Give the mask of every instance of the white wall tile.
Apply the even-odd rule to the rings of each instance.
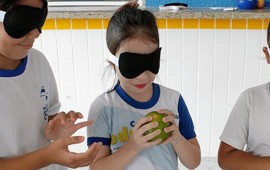
[[[236,62],[244,62],[246,51],[246,46],[243,44],[238,44],[234,45],[231,45],[230,49],[231,55],[230,53],[231,57],[231,61]]]
[[[77,45],[73,45],[73,57],[75,61],[88,61],[89,57],[88,49],[88,45],[86,44],[80,44],[82,45],[75,44]]]
[[[180,92],[181,90],[182,92],[182,78],[179,76],[168,76],[167,81],[167,83],[168,87],[176,90]]]
[[[213,95],[212,98],[213,96],[213,101],[212,103],[213,107],[221,105],[227,105],[228,96],[228,92],[226,91],[213,91]],[[215,113],[212,114],[215,115]]]
[[[215,31],[212,29],[199,29],[199,45],[202,46],[212,46],[214,45],[215,37]]]
[[[48,45],[54,45],[54,46],[58,45],[57,41],[56,32],[58,31],[54,30],[43,30],[41,36],[40,36],[42,40],[42,44],[47,46]]]
[[[183,42],[182,29],[169,29],[171,30],[167,31],[167,45],[168,47],[177,46],[182,46]]]
[[[75,80],[74,76],[70,75],[66,76],[62,75],[60,78],[61,84],[61,89],[64,90],[69,90],[74,91],[72,90],[76,91],[77,90],[75,86]]]
[[[213,75],[213,66],[214,68],[213,63],[214,65],[213,60],[211,61],[204,61],[200,60],[199,65],[198,76],[201,77],[201,76],[203,77],[208,76],[208,77]]]
[[[212,117],[212,112],[211,105],[202,105],[204,106],[199,106],[198,109],[198,121],[204,120],[211,121]]]
[[[231,51],[229,44],[228,46],[222,45],[215,45],[214,48],[214,60],[217,62],[228,62],[230,58],[231,53],[230,49]]]
[[[213,75],[218,77],[221,76],[228,76],[229,72],[229,64],[228,62],[224,62],[216,61],[214,64],[214,71]]]
[[[214,46],[202,45],[200,45],[199,48],[198,60],[200,61],[207,62],[213,62],[214,54]]]
[[[210,91],[198,91],[198,103],[199,107],[201,105],[211,105],[212,103],[212,92]]]
[[[262,32],[261,30],[247,30],[246,33],[246,40],[247,46],[254,45],[256,46],[259,45],[261,46],[262,38]],[[266,34],[266,30],[265,32],[263,32],[265,34]]]
[[[230,39],[230,45],[232,46],[245,45],[246,43],[246,38],[247,40],[246,34],[246,30],[241,30],[233,29],[231,30]]]
[[[73,61],[73,47],[70,43],[70,45],[58,45],[58,56],[59,62],[66,61],[74,62]]]
[[[231,30],[227,29],[221,29],[219,30],[215,30],[215,43],[214,41],[215,46],[229,46],[230,44]]]
[[[243,77],[244,73],[244,69],[245,63],[243,62],[230,62],[230,76],[239,76]]]
[[[209,91],[211,92],[213,88],[213,78],[208,76],[206,77],[207,76],[202,77],[204,76],[200,76],[198,82],[198,91]]]
[[[198,29],[184,29],[183,32],[183,44],[186,46],[191,46],[195,47],[194,50],[195,50],[198,44],[199,40],[199,33]]]
[[[167,76],[181,76],[182,74],[181,61],[179,60],[169,60],[167,63]]]
[[[88,43],[87,34],[87,30],[72,30],[71,32],[72,40],[72,44],[75,45],[87,45]]]
[[[62,30],[60,31],[56,31],[56,36],[57,44],[60,45],[71,45],[72,43],[72,35],[71,30]]]
[[[183,80],[182,85],[182,90],[185,91],[196,91],[197,89],[197,77],[183,77],[182,80]]]
[[[193,62],[189,61],[191,62],[182,62],[182,76],[185,77],[192,77],[190,76],[195,77],[198,75],[198,64],[197,62]]]
[[[74,65],[73,61],[60,61],[59,64],[60,76],[70,76],[70,75],[74,76]]]

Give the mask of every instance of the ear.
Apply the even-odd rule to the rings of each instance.
[[[263,47],[262,49],[264,53],[268,64],[270,64],[270,54],[269,56],[268,48],[267,47]]]

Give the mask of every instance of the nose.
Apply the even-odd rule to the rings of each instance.
[[[38,38],[40,34],[41,34],[37,28],[34,29],[27,33],[26,37],[29,39],[34,39]]]
[[[149,71],[144,71],[144,72],[137,76],[136,79],[144,80],[144,79],[148,78],[148,73],[147,72]]]

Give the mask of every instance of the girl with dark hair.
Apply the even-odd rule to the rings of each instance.
[[[118,82],[112,90],[101,95],[95,99],[90,108],[89,115],[89,119],[94,120],[94,124],[88,128],[88,145],[90,146],[95,142],[102,142],[103,144],[94,161],[90,166],[91,170],[109,169],[150,170],[174,170],[178,169],[178,157],[183,165],[190,169],[196,168],[200,162],[200,148],[196,136],[192,120],[183,98],[179,92],[160,85],[153,82],[159,70],[161,46],[159,48],[159,37],[157,25],[154,15],[149,11],[139,9],[136,2],[131,2],[126,4],[116,11],[110,20],[106,34],[107,45],[112,55],[109,60],[116,72]],[[160,129],[148,134],[144,132],[158,126],[158,122],[151,122],[152,118],[145,115],[152,111],[158,111],[166,116],[161,120],[171,125],[163,129],[166,133],[170,133],[170,137],[162,143],[161,137],[152,141],[152,139],[161,133]]]

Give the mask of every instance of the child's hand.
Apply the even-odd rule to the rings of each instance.
[[[55,140],[60,138],[69,137],[73,134],[79,129],[90,125],[92,124],[92,121],[88,121],[82,122],[75,124],[76,120],[84,118],[82,114],[78,112],[71,111],[66,114],[65,112],[61,112],[55,116],[54,116],[52,120],[49,120],[49,121],[45,128],[45,134],[47,138],[51,140]]]
[[[140,119],[134,126],[132,135],[129,141],[134,151],[139,152],[148,147],[150,147],[158,144],[162,141],[161,140],[160,138],[152,142],[149,142],[149,140],[160,134],[160,130],[157,130],[147,135],[144,135],[145,132],[149,130],[158,126],[158,124],[157,122],[153,122],[149,123],[152,119],[152,117],[145,117],[141,119]]]
[[[164,128],[164,131],[171,134],[169,138],[162,143],[163,144],[165,144],[172,143],[181,139],[182,137],[182,135],[181,135],[177,125],[176,126],[175,118],[175,114],[170,111],[166,109],[162,109],[158,110],[159,113],[163,113],[167,115],[167,116],[162,119],[164,123],[165,122],[169,122],[171,125],[168,127]]]
[[[102,145],[102,143],[101,142],[92,144],[86,152],[80,153],[71,152],[68,150],[68,146],[73,144],[77,144],[83,142],[85,137],[81,136],[75,136],[73,137],[64,138],[56,140],[48,145],[48,146],[43,149],[45,149],[47,154],[46,158],[49,163],[63,165],[72,168],[76,168],[80,167],[89,166],[94,160],[96,156]]]

